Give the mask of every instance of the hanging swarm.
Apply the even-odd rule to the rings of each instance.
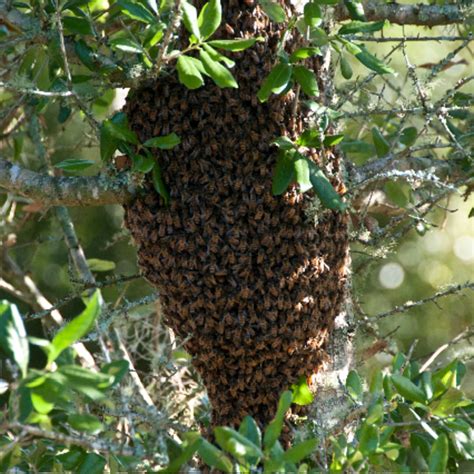
[[[183,339],[206,386],[213,410],[213,425],[235,425],[248,413],[264,425],[274,414],[280,393],[301,376],[307,376],[318,370],[325,359],[328,336],[343,302],[348,240],[345,215],[327,210],[317,224],[307,217],[307,208],[314,198],[312,191],[301,196],[293,187],[283,196],[272,196],[271,188],[277,150],[269,144],[280,135],[294,137],[302,132],[303,112],[293,113],[294,92],[272,97],[266,104],[259,103],[255,94],[271,69],[281,32],[252,1],[223,1],[223,26],[216,36],[223,38],[261,36],[265,39],[249,50],[233,55],[237,65],[232,70],[240,89],[220,89],[209,81],[201,89],[189,90],[179,84],[174,73],[131,93],[125,108],[131,126],[141,140],[176,132],[183,140],[174,150],[156,153],[172,200],[167,208],[148,181],[144,193],[126,207],[126,223],[138,246],[139,263],[147,279],[159,289],[166,322]],[[325,159],[338,174],[338,159],[328,150]],[[290,38],[286,46],[291,50],[294,40]]]

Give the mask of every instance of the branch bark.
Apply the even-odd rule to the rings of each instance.
[[[119,173],[115,179],[104,176],[82,177],[54,177],[29,170],[5,160],[0,157],[0,187],[30,199],[41,202],[48,206],[94,206],[112,204],[121,204],[130,200],[135,191],[135,186],[129,173]]]
[[[446,25],[465,22],[466,17],[459,5],[454,4],[438,5],[427,5],[423,4],[409,5],[395,3],[364,2],[365,15],[368,21],[374,21],[387,20],[394,24],[405,25],[414,25],[431,27],[441,25]],[[336,20],[339,21],[350,19],[347,9],[341,4],[336,10]]]

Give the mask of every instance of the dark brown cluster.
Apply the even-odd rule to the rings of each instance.
[[[183,142],[173,150],[157,154],[172,200],[167,208],[148,182],[142,196],[126,207],[126,223],[138,245],[139,263],[146,277],[159,289],[167,322],[180,337],[187,338],[186,347],[207,388],[213,410],[213,425],[236,424],[248,413],[264,424],[273,416],[280,393],[301,376],[316,372],[325,359],[325,344],[343,299],[347,245],[346,217],[340,213],[328,211],[316,226],[306,218],[306,208],[313,194],[300,195],[294,189],[277,198],[271,194],[272,173],[276,158],[275,148],[269,144],[280,135],[296,136],[302,129],[303,113],[292,114],[294,94],[290,93],[261,105],[256,98],[256,92],[271,68],[280,33],[257,7],[235,0],[225,3],[224,27],[218,36],[225,37],[262,35],[265,41],[234,57],[238,65],[232,70],[240,89],[220,89],[209,82],[201,89],[190,91],[178,83],[174,73],[136,91],[130,97],[125,109],[132,127],[142,140],[174,132],[181,136]],[[326,158],[337,171],[337,159],[329,152]]]

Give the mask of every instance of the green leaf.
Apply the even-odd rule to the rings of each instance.
[[[93,50],[81,39],[81,40],[76,41],[74,46],[75,52],[80,61],[88,68],[93,71],[95,67],[94,54]]]
[[[201,10],[198,19],[198,24],[200,33],[203,40],[207,39],[208,37],[212,36],[219,26],[221,22],[222,10],[220,0],[211,0],[205,4]]]
[[[260,38],[250,38],[246,39],[221,40],[212,40],[206,43],[216,48],[226,50],[226,51],[237,52],[242,51],[251,47],[258,41],[263,40]]]
[[[133,40],[126,38],[117,38],[119,39],[110,40],[109,44],[110,44],[112,48],[120,50],[125,52],[132,53],[142,53],[144,52],[143,48],[140,44]]]
[[[15,362],[18,366],[24,378],[27,373],[29,358],[29,346],[26,331],[20,314],[16,305],[12,304],[5,300],[0,300],[0,346]]]
[[[259,447],[261,447],[262,437],[260,429],[255,421],[252,417],[247,415],[242,421],[239,428],[239,433],[244,436],[254,444]]]
[[[396,389],[400,395],[406,399],[412,401],[424,404],[426,401],[426,397],[424,391],[407,378],[399,374],[395,374],[391,376],[391,380]]]
[[[363,454],[367,455],[374,452],[377,448],[379,441],[379,429],[377,426],[366,423],[364,423],[360,431],[359,436],[359,449]]]
[[[319,89],[317,81],[314,73],[304,66],[297,65],[293,67],[293,76],[298,83],[300,84],[301,88],[305,94],[311,97],[319,95]]]
[[[66,377],[67,380],[73,384],[71,388],[75,389],[79,386],[84,386],[93,387],[99,390],[104,390],[111,387],[115,380],[114,376],[110,374],[101,372],[95,372],[89,369],[84,368],[77,365],[64,365],[59,367],[58,373]]]
[[[282,151],[278,155],[276,165],[274,169],[272,181],[272,191],[273,195],[280,195],[284,193],[294,178],[294,163],[292,159],[290,153]]]
[[[284,63],[280,63],[274,67],[261,86],[257,94],[258,99],[262,102],[266,102],[272,93],[279,94],[285,90],[288,86],[292,73],[292,66]]]
[[[286,462],[299,463],[313,452],[316,448],[318,441],[316,438],[314,438],[302,442],[297,444],[286,451],[283,455],[283,460]]]
[[[213,60],[219,62],[223,62],[227,67],[232,68],[235,66],[235,61],[234,61],[218,52],[218,51],[211,46],[205,43],[203,45],[204,50],[208,53]]]
[[[224,472],[233,473],[233,464],[231,460],[223,452],[213,445],[206,440],[202,438],[199,445],[198,453],[202,460],[209,466],[217,469]]]
[[[191,460],[194,454],[198,449],[201,443],[201,436],[197,433],[190,432],[185,434],[185,439],[181,447],[182,448],[177,456],[170,463],[166,468],[158,471],[159,473],[164,474],[176,474],[180,472],[180,468],[186,463]]]
[[[152,12],[147,9],[143,4],[137,1],[125,0],[118,0],[117,3],[124,14],[130,18],[148,24],[155,23],[156,19]]]
[[[129,369],[129,364],[127,360],[117,360],[106,364],[100,369],[102,373],[113,376],[114,377],[114,381],[112,385],[113,386],[119,383],[127,373]]]
[[[348,60],[342,56],[341,55],[340,67],[342,76],[347,80],[351,79],[353,75],[353,72],[350,64]]]
[[[348,11],[351,18],[351,19],[360,21],[365,22],[366,20],[363,6],[361,2],[357,0],[344,0],[344,4],[346,7]]]
[[[68,422],[74,429],[91,434],[96,434],[103,431],[104,427],[98,418],[92,415],[88,414],[83,414],[73,413],[68,415]]]
[[[199,42],[201,39],[201,35],[200,33],[196,8],[191,4],[187,2],[183,2],[182,5],[183,17],[183,21],[185,26],[189,33],[191,33]]]
[[[349,393],[353,398],[358,399],[363,395],[363,389],[362,382],[358,374],[355,370],[351,370],[348,375],[346,381],[346,387]]]
[[[87,264],[88,264],[91,271],[96,272],[105,272],[109,271],[114,270],[116,266],[115,262],[94,258],[89,258],[91,259],[87,259]]]
[[[102,456],[98,454],[94,453],[89,453],[85,456],[84,460],[79,467],[74,469],[75,474],[102,474],[107,463],[106,459]]]
[[[461,408],[464,406],[469,406],[471,403],[471,401],[465,399],[464,393],[460,390],[452,387],[438,399],[430,403],[430,407],[432,414],[441,417],[446,417],[453,414],[457,408]]]
[[[205,50],[200,50],[200,58],[203,65],[206,71],[211,77],[216,84],[221,88],[238,88],[238,85],[234,78],[228,69],[218,62],[213,60],[209,54]]]
[[[60,162],[54,165],[55,168],[63,169],[63,170],[72,172],[73,171],[79,171],[87,168],[95,164],[95,162],[91,160],[85,159],[76,159],[70,158],[72,159],[67,159]]]
[[[304,406],[304,405],[308,405],[312,403],[314,399],[314,395],[311,392],[307,383],[306,376],[301,376],[297,384],[293,384],[291,387],[293,394],[293,403]],[[309,168],[308,170],[308,177],[309,175]]]
[[[62,20],[66,35],[68,32],[85,36],[94,34],[91,24],[87,18],[82,18],[69,16],[65,16]]]
[[[370,69],[379,74],[390,74],[395,73],[393,69],[386,65],[380,60],[367,51],[363,45],[358,45],[361,51],[354,55],[363,65]]]
[[[272,144],[277,146],[282,150],[291,150],[295,148],[294,144],[289,138],[285,136],[281,136],[276,139],[272,142]]]
[[[372,135],[375,148],[378,156],[381,157],[385,156],[389,153],[390,149],[390,145],[389,143],[384,137],[380,131],[377,127],[373,127],[372,130]]]
[[[315,2],[316,3],[320,5],[337,5],[339,2],[339,0],[314,0]]]
[[[352,21],[347,24],[343,25],[337,33],[341,35],[347,34],[364,33],[376,32],[382,30],[386,23],[384,19],[383,21],[372,22],[356,21]]]
[[[129,129],[127,122],[119,122],[108,119],[103,122],[102,127],[106,129],[109,136],[117,140],[122,141],[133,144],[138,144],[139,142],[135,132]]]
[[[367,415],[366,422],[370,424],[372,424],[380,422],[383,418],[384,413],[383,412],[383,405],[380,401],[380,403],[376,403],[371,405],[369,408]]]
[[[310,170],[310,179],[314,189],[321,202],[325,207],[333,210],[344,211],[346,207],[341,198],[323,172],[316,164],[309,160]]]
[[[100,156],[103,161],[109,161],[114,154],[118,146],[118,141],[111,135],[110,130],[102,125],[99,132],[100,138]]]
[[[214,431],[215,438],[220,447],[234,456],[238,460],[255,458],[259,458],[263,457],[263,453],[260,448],[241,434],[233,429],[228,427],[216,427]]]
[[[154,148],[158,148],[164,150],[168,150],[173,148],[181,143],[181,139],[175,132],[164,136],[160,136],[152,138],[144,142],[143,146]]]
[[[204,80],[202,76],[201,72],[193,59],[196,59],[183,55],[178,58],[176,67],[177,67],[179,81],[189,89],[196,89],[200,87],[204,84]]]
[[[291,391],[286,391],[281,394],[279,401],[276,414],[274,418],[267,427],[264,434],[264,445],[267,450],[273,447],[278,440],[282,430],[283,426],[284,418],[286,413],[290,407],[293,399],[293,395]]]
[[[321,55],[321,51],[320,48],[314,47],[301,47],[303,48],[299,48],[293,52],[290,56],[289,60],[292,64],[293,63],[297,61],[306,59],[314,56]]]
[[[272,22],[281,23],[287,20],[286,16],[285,11],[280,4],[275,1],[271,0],[260,0],[260,4],[265,14],[269,17]]]
[[[329,147],[330,147],[334,146],[338,144],[344,139],[344,135],[342,134],[338,134],[336,135],[326,135],[323,141],[324,146]]]
[[[152,178],[153,176],[153,184],[155,189],[162,198],[163,198],[165,205],[168,205],[170,200],[170,196],[162,178],[161,169],[158,163],[154,164]]]
[[[149,153],[145,156],[141,155],[133,154],[132,159],[132,170],[146,174],[152,170],[156,161],[152,155]]]
[[[309,2],[304,5],[304,21],[307,26],[311,27],[315,27],[321,24],[322,20],[322,14],[319,5],[314,2]]]
[[[418,131],[416,127],[410,127],[403,129],[399,139],[401,143],[407,147],[411,146],[415,143],[418,136]]]
[[[57,332],[51,343],[51,351],[48,355],[48,365],[52,362],[60,355],[62,351],[69,347],[89,332],[100,313],[100,301],[101,297],[100,292],[96,290],[87,303],[86,307],[82,313],[64,326],[64,327]]]
[[[447,436],[442,432],[438,437],[438,439],[433,443],[429,457],[429,473],[445,473],[447,467],[449,451],[449,445]]]

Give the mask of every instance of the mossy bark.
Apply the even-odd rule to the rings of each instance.
[[[159,289],[167,323],[183,339],[207,388],[213,411],[213,425],[236,425],[245,415],[250,414],[263,424],[273,417],[280,393],[299,378],[317,372],[326,358],[326,344],[335,319],[343,304],[348,243],[346,215],[322,209],[316,223],[306,210],[314,199],[313,193],[299,194],[293,185],[284,196],[272,196],[271,186],[277,151],[270,143],[280,135],[297,136],[303,129],[306,114],[301,107],[294,108],[295,94],[292,90],[282,96],[274,96],[265,104],[258,103],[256,92],[276,61],[275,53],[282,33],[252,1],[223,1],[223,25],[216,36],[223,38],[261,36],[265,39],[246,51],[233,55],[237,65],[232,70],[240,89],[220,89],[209,81],[203,88],[191,91],[178,83],[174,72],[131,93],[125,108],[130,124],[142,140],[174,132],[182,137],[182,143],[173,150],[156,154],[172,199],[167,208],[148,182],[145,192],[126,207],[126,223],[138,246],[139,263],[146,277]],[[311,158],[329,168],[334,185],[340,189],[338,158],[328,149],[324,158],[314,152]],[[299,40],[290,36],[284,45],[287,51],[294,49]],[[313,60],[310,65],[318,75],[318,62]]]

